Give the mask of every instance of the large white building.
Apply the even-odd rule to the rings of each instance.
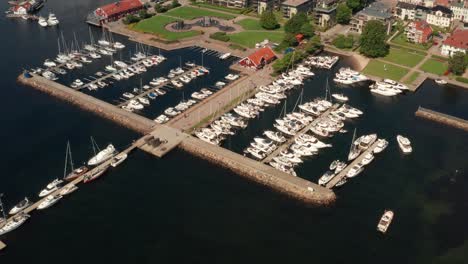
[[[441,54],[447,56],[451,56],[456,52],[461,52],[465,53],[468,49],[468,30],[457,30],[443,42],[443,44],[441,48]]]
[[[445,7],[441,6],[434,6],[427,15],[426,18],[426,22],[432,25],[445,28],[450,27],[451,24],[453,20],[453,12],[449,9]]]
[[[451,4],[450,8],[453,13],[453,18],[464,22],[468,22],[468,8],[465,8],[464,3],[465,2],[457,2]]]

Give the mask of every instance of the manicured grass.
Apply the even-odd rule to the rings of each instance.
[[[279,43],[283,40],[284,36],[284,32],[251,32],[245,31],[247,32],[242,32],[231,34],[229,34],[231,42],[239,44],[247,47],[251,47],[251,48],[255,47],[255,44],[261,42],[266,39],[267,39],[271,42],[275,43]]]
[[[265,30],[260,24],[259,20],[247,18],[236,22],[236,24],[239,24],[245,30],[256,30],[260,31]],[[276,29],[275,30],[275,31],[282,30],[281,26],[280,28]]]
[[[391,40],[391,43],[393,43],[405,46],[411,48],[416,49],[425,50],[429,49],[432,45],[432,42],[430,41],[427,43],[423,45],[423,44],[412,43],[408,42],[404,33],[405,32],[401,32]]]
[[[446,57],[436,55],[432,55],[431,57],[439,60],[448,61],[448,58]]]
[[[200,32],[198,31],[175,32],[171,32],[165,29],[165,26],[177,20],[177,19],[161,15],[158,15],[141,21],[135,25],[129,27],[137,31],[154,34],[167,40],[176,40],[184,38],[192,37],[200,34]]]
[[[468,83],[468,79],[463,77],[459,77],[461,76],[455,78],[455,79],[460,82],[467,83]]]
[[[243,9],[230,8],[222,6],[213,5],[208,3],[192,3],[193,6],[197,6],[201,7],[206,8],[217,10],[231,13],[236,14],[241,14],[243,11]]]
[[[371,60],[365,68],[364,67],[363,73],[366,74],[383,78],[388,78],[393,80],[398,81],[405,75],[407,74],[408,70],[404,68],[389,64],[387,64],[384,62],[379,61],[375,60]]]
[[[237,16],[218,12],[214,11],[207,10],[194,7],[187,6],[183,6],[175,9],[173,9],[165,13],[165,15],[182,18],[183,19],[188,19],[190,20],[195,18],[207,16],[212,17],[216,17],[229,20],[234,18]]]
[[[418,72],[414,72],[403,82],[406,84],[411,84],[419,77],[420,73]]]
[[[448,66],[447,62],[436,59],[430,58],[432,59],[429,59],[419,68],[423,71],[431,73],[438,75],[443,75],[446,71]]]
[[[425,54],[420,52],[415,51],[401,48],[395,48],[390,48],[390,50],[389,54],[385,57],[383,59],[394,63],[410,67],[414,67],[415,66],[424,58]]]

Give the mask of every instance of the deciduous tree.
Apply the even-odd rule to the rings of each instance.
[[[361,35],[361,41],[360,52],[365,56],[374,58],[377,57],[382,57],[387,55],[389,51],[389,48],[386,42],[386,29],[385,25],[381,22],[376,20],[372,20],[367,22],[365,26]]]
[[[352,15],[352,11],[346,4],[342,3],[338,5],[337,9],[336,18],[338,23],[343,24],[348,24],[350,20]]]

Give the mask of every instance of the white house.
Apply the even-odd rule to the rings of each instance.
[[[453,13],[453,19],[456,19],[464,22],[468,22],[468,8],[465,8],[463,2],[459,3],[452,3],[452,6],[451,4],[450,8]]]
[[[441,50],[442,55],[447,56],[451,56],[456,52],[461,52],[465,53],[468,49],[468,30],[458,30],[454,32],[453,31],[452,35],[447,38],[443,43]]]
[[[432,25],[433,25],[445,28],[450,26],[453,19],[453,12],[449,9],[445,7],[441,6],[434,6],[427,15],[426,18],[426,22]]]

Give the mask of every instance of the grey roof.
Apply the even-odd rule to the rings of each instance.
[[[454,12],[448,8],[443,6],[434,6],[431,11],[434,13],[438,11],[440,11],[445,14],[450,15]]]
[[[398,2],[396,6],[398,8],[411,10],[416,9],[416,5],[410,3],[402,2]]]
[[[384,5],[379,2],[376,2],[366,7],[359,12],[358,11],[358,15],[362,15],[375,17],[385,19],[391,18],[393,14],[389,11],[388,7]]]
[[[311,1],[312,0],[287,0],[281,4],[284,5],[296,7],[304,4]]]

